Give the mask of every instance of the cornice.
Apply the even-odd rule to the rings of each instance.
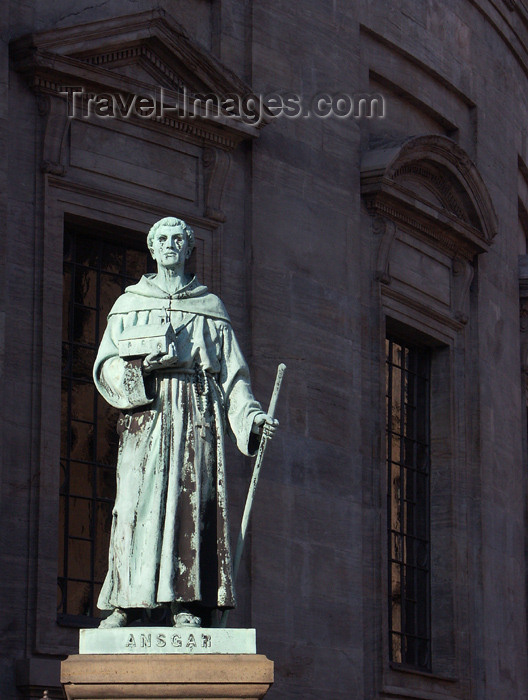
[[[433,320],[458,332],[463,329],[466,321],[456,316],[452,316],[448,314],[444,314],[424,303],[398,290],[386,285],[381,285],[381,291],[382,295],[401,303],[406,307],[415,311],[421,314],[425,317]]]
[[[50,51],[55,54],[69,55],[82,60],[89,60],[91,56],[108,53],[136,45],[149,43],[167,50],[167,55],[181,61],[195,77],[213,90],[228,92],[232,91],[246,93],[251,91],[250,86],[242,80],[204,47],[190,37],[183,26],[161,7],[154,10],[44,31],[23,36],[11,42],[11,54],[16,62],[20,56],[32,51]]]
[[[148,128],[175,132],[199,143],[231,150],[242,140],[257,137],[260,129],[269,121],[269,116],[249,86],[202,47],[190,39],[181,26],[172,18],[160,10],[42,32],[22,37],[11,43],[11,56],[15,69],[26,76],[29,86],[39,94],[52,94],[63,100],[66,111],[66,95],[61,93],[67,87],[80,87],[86,94],[117,93],[121,95],[152,96],[158,108],[151,118],[136,117],[135,121]],[[227,115],[216,111],[208,113],[201,102],[194,105],[193,95],[206,92],[221,97],[230,94],[252,97],[262,117],[256,124],[242,115]],[[124,65],[145,66],[140,78],[130,77],[122,69]],[[161,110],[163,99],[178,109]]]
[[[483,246],[471,231],[461,229],[453,219],[445,218],[443,222],[417,206],[410,207],[402,206],[402,199],[379,196],[374,198],[366,197],[367,206],[372,215],[384,217],[398,224],[409,233],[429,243],[452,258],[460,256],[471,260],[475,255],[487,251],[489,247]]]
[[[111,202],[124,207],[131,211],[138,209],[142,212],[150,212],[154,215],[159,215],[159,206],[152,204],[146,200],[140,200],[111,192],[106,189],[99,189],[90,185],[70,181],[64,178],[56,176],[57,174],[52,173],[49,178],[48,182],[55,189],[76,194],[81,194],[93,199],[99,199],[105,202]],[[215,230],[219,225],[220,221],[212,219],[211,217],[202,216],[188,211],[185,215],[187,221],[191,226],[200,228],[209,231]]]

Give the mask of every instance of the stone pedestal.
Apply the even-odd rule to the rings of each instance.
[[[203,647],[201,652],[196,649],[192,653],[168,652],[166,645],[157,654],[152,647],[146,645],[142,653],[131,653],[130,648],[124,653],[83,653],[69,657],[61,663],[61,680],[68,700],[147,700],[154,699],[177,700],[205,699],[214,700],[256,700],[264,697],[273,682],[273,663],[264,656],[253,653],[211,653],[210,648]]]

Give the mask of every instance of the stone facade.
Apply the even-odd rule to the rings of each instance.
[[[528,691],[526,572],[526,239],[528,235],[528,14],[523,3],[502,0],[290,3],[266,0],[181,0],[159,3],[112,0],[91,5],[74,0],[3,2],[0,62],[0,217],[6,225],[0,248],[3,411],[1,578],[3,621],[0,693],[5,698],[59,697],[59,659],[76,651],[77,629],[57,623],[61,354],[62,241],[65,222],[139,236],[159,217],[170,213],[187,219],[198,233],[196,265],[201,278],[223,298],[252,369],[255,394],[266,403],[279,361],[289,366],[278,410],[281,428],[266,457],[252,519],[251,543],[241,568],[238,607],[229,624],[256,628],[258,651],[275,661],[275,684],[266,697],[280,699],[401,698],[494,700],[525,697]],[[417,340],[431,350],[431,672],[420,672],[389,661],[386,488],[384,342],[386,331]],[[257,125],[229,118],[165,119],[68,117],[63,86],[82,86],[87,92],[137,94],[163,86],[170,98],[180,85],[196,91],[257,95],[296,93],[308,104],[317,93],[384,96],[385,118],[266,118]],[[241,513],[251,465],[231,451],[229,487],[234,524]]]

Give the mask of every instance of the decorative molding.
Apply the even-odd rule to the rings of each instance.
[[[410,163],[402,166],[396,170],[393,175],[395,182],[405,181],[405,176],[412,176],[424,183],[429,183],[433,192],[441,199],[443,204],[446,209],[462,220],[466,220],[466,213],[462,205],[449,182],[439,172],[435,172],[429,165]]]
[[[107,202],[113,203],[118,206],[123,206],[131,210],[139,209],[143,212],[149,212],[155,215],[159,215],[159,206],[153,205],[147,201],[142,201],[100,189],[87,185],[75,182],[70,182],[67,178],[51,176],[48,181],[53,188],[64,192],[68,192],[74,195],[78,194],[96,200],[98,199]],[[207,218],[190,213],[185,213],[186,221],[193,227],[200,227],[206,230],[211,231],[218,227],[218,222]]]
[[[465,325],[469,319],[467,307],[468,303],[470,286],[474,276],[474,267],[466,258],[460,257],[456,257],[453,261],[453,288],[452,292],[453,302],[453,309],[456,319]]]
[[[206,148],[203,152],[204,180],[205,188],[205,209],[204,216],[219,222],[223,223],[226,219],[221,206],[224,187],[231,161],[230,155],[224,151],[217,148]]]
[[[40,115],[46,119],[42,147],[42,159],[40,168],[42,172],[64,177],[66,173],[66,167],[64,164],[64,146],[70,122],[67,116],[63,101],[59,98],[50,94],[42,93],[38,95],[38,110]]]
[[[458,332],[464,327],[464,323],[453,316],[442,313],[431,307],[430,305],[423,303],[410,295],[395,289],[389,285],[381,285],[382,295],[399,302],[407,308],[415,311],[427,318],[429,318],[443,326],[450,328]]]
[[[40,94],[46,93],[60,97],[66,112],[66,95],[59,95],[67,87],[78,87],[89,94],[151,95],[156,103],[156,110],[151,118],[141,118],[133,114],[127,117],[146,128],[177,132],[178,136],[200,144],[231,150],[242,140],[257,137],[260,129],[272,119],[251,88],[216,58],[188,36],[182,26],[161,9],[37,33],[11,41],[10,49],[15,69],[26,76],[30,86]],[[228,95],[251,96],[262,118],[257,125],[240,115],[211,114],[204,108],[203,100],[194,105],[193,96],[206,93],[221,97]],[[122,66],[145,67],[141,80],[126,74]],[[171,109],[162,113],[162,86]],[[189,106],[181,92],[185,89],[193,104]]]
[[[462,255],[471,259],[474,255],[487,251],[496,234],[497,220],[487,189],[475,166],[465,152],[452,140],[444,136],[430,135],[412,138],[395,147],[370,151],[364,155],[361,166],[361,192],[371,213],[377,212],[398,218],[423,235],[432,238],[431,243],[452,252],[452,256]],[[427,190],[434,196],[428,197]]]
[[[133,114],[126,121],[147,128],[151,128],[157,131],[164,127],[173,132],[179,132],[172,135],[191,140],[201,145],[208,144],[220,147],[226,150],[233,150],[241,140],[240,132],[235,135],[229,130],[223,131],[221,121],[212,125],[207,125],[198,118],[193,122],[175,117],[162,116],[152,120],[143,119]],[[39,95],[39,100],[44,94],[54,98],[60,102],[63,115],[67,118],[66,99],[59,94],[63,89],[63,83],[57,83],[36,75],[31,85],[32,89]],[[92,89],[85,92],[86,96],[90,97],[95,94]]]
[[[474,248],[463,241],[452,236],[448,221],[442,227],[439,222],[432,222],[428,220],[423,221],[417,216],[398,209],[396,205],[379,201],[375,203],[367,200],[367,206],[372,216],[379,216],[391,219],[400,224],[405,230],[427,242],[431,243],[438,249],[453,257],[458,254],[471,259],[475,253]]]
[[[394,222],[389,219],[378,215],[374,217],[372,225],[373,231],[376,235],[381,237],[378,247],[377,260],[375,275],[377,280],[388,285],[391,281],[389,265],[391,247],[396,234],[396,227]]]
[[[140,60],[143,58],[162,74],[173,88],[182,90],[188,87],[180,76],[150,48],[144,44],[123,49],[118,49],[91,55],[80,59],[87,63],[98,66],[111,65],[117,63],[129,63],[136,59]]]

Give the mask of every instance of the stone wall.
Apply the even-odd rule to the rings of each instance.
[[[385,97],[385,119],[277,118],[234,148],[222,199],[225,221],[203,228],[204,240],[213,241],[218,270],[211,282],[226,304],[252,369],[256,394],[266,405],[278,361],[289,366],[278,412],[282,430],[267,454],[253,516],[251,544],[241,570],[240,605],[229,624],[256,626],[258,649],[276,662],[276,680],[269,699],[432,698],[521,698],[526,692],[525,425],[519,351],[518,255],[526,253],[526,232],[518,212],[528,208],[528,157],[526,135],[528,95],[525,12],[521,3],[481,0],[470,2],[283,2],[231,0],[182,0],[162,4],[197,42],[260,94],[296,92],[308,102],[315,93],[379,93]],[[75,1],[4,3],[0,90],[9,85],[9,97],[1,102],[0,212],[5,223],[0,268],[9,270],[0,320],[5,316],[2,493],[2,599],[4,614],[0,693],[4,696],[36,697],[52,683],[59,655],[73,650],[74,631],[57,628],[55,619],[57,462],[56,447],[60,413],[57,382],[58,312],[51,307],[61,293],[60,254],[53,221],[70,207],[86,218],[94,202],[57,192],[60,175],[41,171],[45,111],[9,58],[9,42],[27,34],[151,10],[151,2],[118,0],[86,5]],[[436,474],[433,460],[435,598],[433,602],[433,675],[427,676],[391,667],[387,658],[383,342],[386,323],[420,332],[436,350]],[[400,147],[409,137],[432,136],[451,139],[472,161],[495,210],[494,234],[466,254],[471,273],[463,310],[453,307],[459,281],[453,255],[415,234],[395,216],[416,204],[399,202],[394,211],[396,243],[388,255],[387,279],[380,274],[379,204],[367,201],[361,172],[370,152]],[[139,197],[134,215],[114,199],[96,213],[113,224],[141,229],[172,201],[151,183],[152,200],[141,202],[143,184],[116,187],[114,195]],[[250,465],[230,451],[230,494],[235,523],[242,509]],[[486,218],[476,206],[459,227],[482,232]],[[431,259],[446,271],[446,300],[431,273]],[[416,202],[434,197],[423,181],[414,188]],[[98,174],[79,176],[75,183],[94,188]]]

